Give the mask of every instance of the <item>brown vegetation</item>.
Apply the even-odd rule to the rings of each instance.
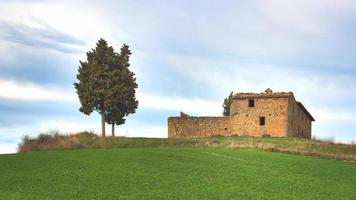
[[[335,143],[331,141],[312,140],[297,138],[279,138],[267,137],[263,138],[247,137],[241,137],[235,136],[227,137],[219,136],[203,138],[179,139],[155,138],[137,138],[115,137],[100,137],[91,132],[83,132],[76,134],[72,134],[66,135],[56,132],[50,133],[41,134],[35,138],[24,137],[18,148],[19,152],[54,150],[93,148],[131,148],[154,147],[162,148],[175,147],[201,148],[208,147],[233,148],[252,148],[267,151],[311,156],[345,160],[356,161],[356,144],[345,144]]]

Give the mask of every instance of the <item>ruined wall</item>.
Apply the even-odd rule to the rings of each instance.
[[[198,137],[207,137],[217,135],[226,135],[224,136],[236,135],[255,136],[257,137],[267,135],[274,137],[296,137],[311,138],[311,127],[313,118],[304,107],[301,103],[296,101],[292,92],[284,92],[274,93],[269,88],[263,93],[239,93],[234,96],[233,101],[230,107],[230,117],[192,117],[182,113],[180,117],[172,117],[168,118],[168,138],[175,138]],[[260,117],[264,117],[264,124],[261,124]],[[249,106],[249,100],[253,100],[253,106]]]
[[[288,109],[289,109],[288,116],[289,114],[288,127],[288,136],[293,137],[299,137],[311,139],[311,128],[312,122],[310,118],[307,115],[298,105],[294,97],[290,99]]]
[[[183,116],[179,117],[168,117],[168,138],[177,138],[198,137],[207,137],[215,135],[229,135],[230,133],[229,121],[229,117],[197,117]]]
[[[298,124],[297,119],[297,106],[296,101],[294,97],[290,97],[288,107],[288,136],[291,137],[296,137],[297,135]]]
[[[259,136],[268,135],[274,137],[286,137],[288,133],[288,128],[287,124],[288,118],[288,98],[284,97],[260,97],[258,98],[252,98],[234,99],[230,109],[231,119],[230,123],[231,131],[231,135],[240,135]],[[249,99],[254,99],[254,107],[249,107]],[[265,125],[260,125],[260,117],[265,117]]]

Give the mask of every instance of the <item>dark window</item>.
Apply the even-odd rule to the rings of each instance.
[[[265,124],[265,117],[260,117],[260,126],[264,126]]]
[[[249,102],[249,107],[254,107],[254,102],[255,104],[254,99],[249,99],[248,104]]]

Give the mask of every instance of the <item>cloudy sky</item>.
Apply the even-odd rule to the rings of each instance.
[[[98,114],[87,116],[78,111],[79,105],[73,86],[79,62],[85,59],[85,52],[94,47],[97,40],[103,38],[118,51],[124,42],[129,45],[133,53],[130,67],[136,74],[139,86],[138,90],[139,108],[136,113],[128,118],[127,124],[118,128],[118,135],[126,136],[167,137],[166,121],[168,116],[178,115],[180,110],[192,115],[220,115],[222,99],[231,91],[238,92],[244,91],[261,92],[269,87],[276,91],[293,91],[297,99],[304,104],[316,120],[313,126],[313,135],[319,138],[333,138],[337,141],[348,142],[356,139],[356,25],[356,2],[351,0],[289,0],[192,1],[188,0],[166,1],[142,0],[132,1],[88,1],[2,0],[0,4],[0,153],[15,152],[17,144],[23,135],[36,135],[41,132],[51,130],[70,132],[85,130],[99,131],[100,123]]]

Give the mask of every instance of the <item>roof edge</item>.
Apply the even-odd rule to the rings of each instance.
[[[271,93],[236,93],[233,97],[233,99],[238,99],[255,98],[288,98],[292,96],[294,96],[293,92],[275,92]]]
[[[315,121],[315,119],[313,117],[303,105],[301,102],[297,101],[296,100],[297,105],[302,109],[311,120],[311,121]]]

